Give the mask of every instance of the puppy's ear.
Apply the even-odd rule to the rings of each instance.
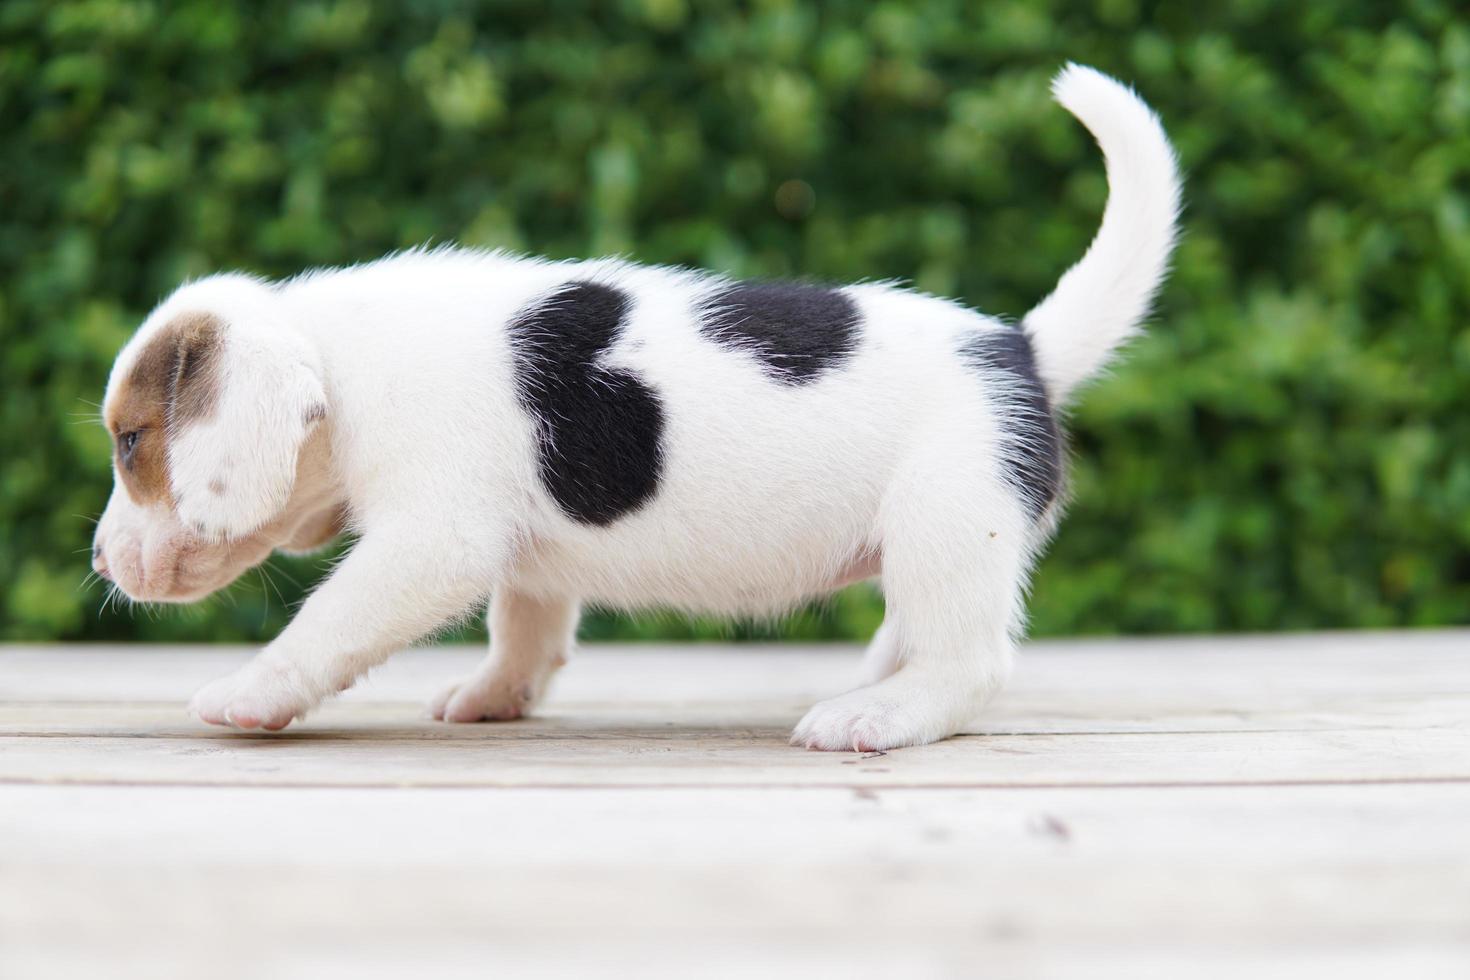
[[[326,399],[315,353],[302,337],[273,323],[253,322],[249,317],[228,321],[203,313],[179,324],[177,354],[167,411],[169,482],[178,519],[197,533],[213,538],[236,538],[250,534],[282,513],[294,488],[299,451],[311,432],[326,416]]]

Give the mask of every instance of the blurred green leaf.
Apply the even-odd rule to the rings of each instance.
[[[1150,331],[1082,399],[1072,419],[1074,505],[1032,588],[1032,630],[1042,633],[1419,625],[1470,621],[1470,31],[1453,3],[1287,4],[1241,0],[1205,5],[1129,0],[949,0],[494,2],[10,0],[0,6],[0,443],[0,639],[259,639],[278,630],[324,562],[280,559],[194,611],[101,611],[101,590],[82,588],[91,523],[110,491],[106,439],[91,419],[115,351],[152,305],[185,278],[234,267],[280,277],[309,265],[353,263],[432,238],[566,256],[611,252],[750,275],[904,279],[1003,316],[1022,315],[1082,253],[1096,228],[1107,189],[1093,142],[1046,94],[1050,76],[1066,59],[1092,63],[1133,83],[1163,116],[1187,170],[1185,237]],[[874,590],[856,587],[777,624],[590,615],[584,632],[596,638],[865,638],[882,614]]]

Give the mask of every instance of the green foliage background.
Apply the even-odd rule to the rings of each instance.
[[[1106,193],[1099,156],[1080,126],[1047,99],[1048,78],[1067,58],[1131,80],[1162,115],[1188,169],[1186,236],[1152,330],[1115,372],[1088,392],[1074,418],[1075,505],[1033,588],[1036,633],[1343,627],[1470,622],[1470,27],[1451,2],[1174,2],[1026,0],[801,3],[652,0],[613,2],[183,2],[7,0],[0,8],[0,405],[0,638],[264,638],[284,622],[283,602],[253,578],[195,612],[99,612],[100,591],[80,589],[91,527],[110,487],[106,437],[88,418],[115,352],[152,304],[185,278],[228,267],[284,276],[309,265],[350,263],[431,239],[571,256],[614,252],[753,276],[903,277],[991,312],[1019,316],[1046,292],[1094,234]],[[874,595],[858,590],[784,624],[737,627],[734,634],[861,637],[880,616]],[[726,635],[718,624],[596,617],[589,636]],[[277,566],[305,585],[320,569],[310,561]],[[286,601],[301,587],[276,576]]]

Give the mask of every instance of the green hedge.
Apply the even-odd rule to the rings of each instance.
[[[1150,333],[1112,375],[1089,391],[1074,418],[1075,505],[1033,588],[1036,633],[1343,627],[1470,622],[1470,28],[1450,2],[1190,3],[930,0],[926,2],[736,3],[722,0],[591,2],[186,2],[6,0],[0,7],[0,329],[3,333],[3,472],[0,476],[0,636],[10,639],[267,637],[284,621],[282,602],[254,577],[194,612],[99,612],[100,590],[81,588],[91,525],[110,487],[106,438],[89,419],[114,353],[151,305],[183,279],[227,267],[281,276],[309,265],[348,263],[428,240],[511,247],[558,256],[611,253],[753,275],[901,277],[995,313],[1021,315],[1082,252],[1097,224],[1106,189],[1097,152],[1078,125],[1047,99],[1048,77],[1071,58],[1132,80],[1161,113],[1188,169],[1186,230],[1177,266]],[[739,626],[736,635],[860,636],[880,615],[870,593],[852,592],[783,626]],[[669,619],[592,619],[590,635],[718,635],[727,627]],[[296,599],[318,565],[277,563],[284,601]]]

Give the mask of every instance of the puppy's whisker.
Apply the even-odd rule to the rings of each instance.
[[[266,565],[262,564],[257,569],[262,579],[269,589],[274,591],[283,608],[287,608],[287,603],[273,579],[267,571]],[[267,594],[267,601],[268,603],[269,594]]]
[[[268,585],[268,579],[264,572],[264,566],[262,565],[256,568],[257,575],[260,581],[263,599],[262,608],[261,627],[263,630],[269,618],[269,607],[270,593]]]
[[[268,558],[264,564],[267,567],[272,571],[285,577],[290,584],[298,590],[303,588],[302,583],[281,566],[274,563],[273,559]]]
[[[204,597],[193,605],[202,606],[206,604],[217,604],[215,600],[228,601],[231,608],[238,608],[237,592],[243,583],[249,584],[248,576],[243,576]]]

